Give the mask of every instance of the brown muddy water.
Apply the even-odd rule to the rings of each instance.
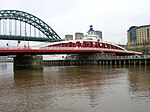
[[[44,71],[13,71],[13,63],[0,63],[0,112],[150,112],[150,67],[142,66],[115,67],[111,66],[68,66],[48,67],[44,67]]]

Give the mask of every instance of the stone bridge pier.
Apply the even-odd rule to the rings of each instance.
[[[14,57],[14,70],[42,70],[43,68],[43,57],[42,56],[30,55],[16,55],[18,56]]]

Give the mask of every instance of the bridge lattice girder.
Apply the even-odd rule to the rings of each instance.
[[[125,49],[117,45],[112,44],[103,42],[98,42],[100,41],[94,42],[90,41],[88,42],[84,41],[82,42],[78,41],[74,42],[69,41],[71,42],[63,42],[51,43],[51,45],[47,45],[47,47],[75,47],[88,48],[86,47],[91,48],[102,48],[109,49],[120,50],[125,51]]]
[[[18,20],[26,23],[31,25],[36,28],[48,37],[49,38],[54,40],[52,41],[57,41],[61,40],[61,39],[57,33],[48,25],[43,21],[37,17],[26,12],[15,10],[0,10],[0,20],[3,19],[9,19]]]

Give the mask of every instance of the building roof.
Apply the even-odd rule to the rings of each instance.
[[[150,27],[150,25],[143,25],[141,26],[131,26],[128,31],[128,32],[133,29],[135,29],[146,28]]]
[[[91,25],[90,24],[90,28],[88,32],[93,32],[94,30],[93,31],[93,26]]]
[[[137,28],[137,26],[131,26],[128,31],[129,31],[134,28]]]
[[[150,27],[150,25],[144,25],[142,26],[137,27],[139,28],[145,28]]]

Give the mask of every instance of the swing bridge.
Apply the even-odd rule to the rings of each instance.
[[[27,46],[19,47],[7,47],[9,46],[8,42],[6,45],[8,46],[4,46],[0,47],[0,54],[1,56],[12,55],[16,55],[14,64],[21,67],[29,59],[31,63],[32,57],[33,55],[37,55],[56,54],[80,54],[101,53],[114,53],[117,55],[131,55],[140,54],[142,53],[132,51],[128,51],[125,49],[117,45],[108,42],[100,41],[92,41],[88,40],[83,42],[83,40],[77,41],[66,41],[59,36],[51,27],[42,20],[35,16],[26,12],[21,11],[17,10],[0,10],[0,40],[8,40],[10,41],[15,40],[19,43],[22,41],[27,41],[44,42],[44,44],[39,45],[35,47]],[[21,60],[25,59],[25,61],[20,62],[22,61]],[[26,57],[29,56],[28,58]]]

